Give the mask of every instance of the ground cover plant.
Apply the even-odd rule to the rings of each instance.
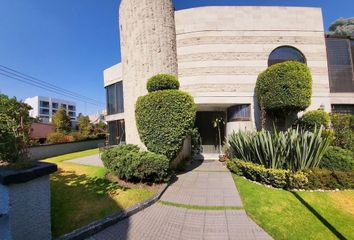
[[[98,154],[98,149],[84,151],[63,155],[44,160],[44,161],[58,164],[59,170],[57,173],[51,175],[51,205],[52,227],[53,237],[57,237],[109,215],[147,199],[155,193],[155,189],[141,185],[135,188],[127,188],[106,179],[107,170],[102,167],[87,166],[64,162],[67,160],[91,155]]]
[[[249,216],[275,239],[287,239],[292,240],[305,239],[311,239],[315,240],[320,239],[354,239],[354,191],[328,192],[291,192],[284,190],[268,188],[264,186],[256,184],[234,174],[233,177],[242,199],[246,211]]]
[[[164,74],[159,74],[148,81],[147,88],[150,92],[146,95],[138,98],[136,104],[135,117],[136,115],[137,126],[140,138],[149,151],[160,154],[165,155],[170,161],[174,160],[180,151],[187,136],[189,136],[193,130],[196,114],[196,107],[192,96],[187,93],[178,90],[179,85],[176,77]]]

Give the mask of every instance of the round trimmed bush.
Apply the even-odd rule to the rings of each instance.
[[[311,104],[312,84],[312,77],[309,68],[303,63],[292,61],[288,61],[277,64],[271,66],[260,74],[258,77],[256,85],[256,95],[261,108],[263,108],[267,113],[283,114],[291,112],[298,112],[306,109]]]
[[[105,167],[112,173],[116,174],[120,179],[124,179],[130,181],[135,181],[158,182],[168,180],[169,174],[169,161],[166,156],[159,154],[144,151],[140,151],[138,146],[129,144],[127,145],[120,145],[117,147],[108,150],[103,153],[101,157]]]
[[[325,168],[330,170],[349,171],[354,171],[354,153],[349,150],[343,149],[339,147],[330,147],[325,154],[322,159],[320,163],[320,168]]]
[[[149,79],[147,83],[147,88],[148,92],[152,92],[162,90],[166,90],[173,89],[178,90],[179,88],[179,82],[177,78],[177,77],[167,74],[157,74]]]
[[[184,140],[190,133],[194,126],[196,114],[196,107],[192,96],[184,92],[177,90],[166,90],[153,92],[138,98],[135,111],[137,126],[139,132],[140,138],[149,151],[165,155],[168,159],[173,160],[182,148]]]
[[[304,114],[297,122],[297,123],[299,126],[308,130],[313,130],[316,126],[318,129],[321,125],[322,126],[326,128],[330,127],[329,126],[330,120],[330,115],[326,112],[322,110],[312,110],[314,111],[309,111]]]

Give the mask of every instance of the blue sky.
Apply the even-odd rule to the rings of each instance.
[[[0,65],[4,65],[35,77],[100,101],[105,102],[102,71],[106,68],[119,62],[120,60],[118,25],[118,18],[117,11],[120,0],[62,0],[58,1],[38,0],[0,0]],[[200,6],[221,5],[263,5],[308,6],[322,7],[323,11],[325,26],[326,30],[332,21],[340,17],[354,17],[354,0],[348,0],[247,0],[174,0],[176,10]],[[62,98],[67,98],[56,94],[40,89],[0,76],[0,92],[22,99],[36,95],[50,96]],[[76,101],[78,105],[78,111],[87,114],[104,108]]]

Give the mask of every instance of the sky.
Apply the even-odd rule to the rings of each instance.
[[[118,26],[118,7],[121,0],[4,0],[0,0],[0,64],[31,76],[96,100],[105,104],[105,92],[103,86],[103,70],[120,62],[120,52]],[[245,6],[302,6],[321,7],[323,12],[325,29],[327,29],[333,21],[340,17],[348,18],[354,16],[354,0],[234,0],[173,0],[176,10],[202,6],[228,5],[235,6],[241,5]],[[75,101],[79,112],[86,114],[92,114],[104,109],[105,105],[97,106],[85,103],[37,88],[0,75],[0,92],[11,97],[15,96],[21,100],[36,95],[60,98]]]

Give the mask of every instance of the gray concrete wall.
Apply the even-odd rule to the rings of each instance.
[[[102,139],[98,139],[100,140],[94,140],[78,142],[59,144],[47,145],[29,148],[30,159],[33,160],[39,160],[64,154],[91,149],[97,148],[99,144],[103,144],[104,140]]]
[[[44,240],[51,239],[50,201],[50,188],[49,175],[47,175],[22,184],[4,185],[0,184],[0,240]]]

